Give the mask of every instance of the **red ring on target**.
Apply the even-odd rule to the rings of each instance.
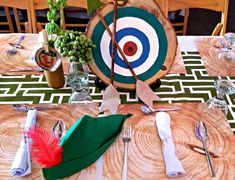
[[[126,42],[123,48],[124,53],[128,56],[132,56],[136,54],[137,50],[137,46],[136,43],[132,42],[133,41],[130,41]]]

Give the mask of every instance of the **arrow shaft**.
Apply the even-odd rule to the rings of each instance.
[[[116,46],[123,59],[127,65],[133,76],[136,81],[137,81],[138,78],[130,64],[125,55],[121,49],[119,45],[115,39],[114,43],[115,41],[115,46]],[[111,38],[112,38],[113,33],[111,31],[104,19],[104,18],[98,9],[96,12],[100,18],[101,20],[101,21],[105,27],[107,31]]]
[[[113,23],[113,28],[112,43],[112,57],[111,72],[111,84],[113,84],[114,78],[114,65],[115,53],[116,47],[115,43],[116,39],[116,28],[117,12],[117,0],[114,0],[114,8]]]

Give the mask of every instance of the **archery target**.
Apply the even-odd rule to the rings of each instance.
[[[166,34],[164,29],[162,25],[154,15],[143,9],[134,7],[126,7],[122,8],[119,8],[118,11],[116,33],[116,40],[126,57],[138,78],[143,81],[150,79],[153,76],[161,69],[164,63],[166,57],[168,45]],[[91,39],[97,45],[96,49],[94,49],[92,54],[93,56],[95,67],[100,69],[101,72],[108,78],[110,78],[111,71],[112,55],[112,40],[108,32],[100,20],[96,25],[91,35]],[[115,53],[114,68],[114,81],[124,84],[134,84],[135,80],[129,69],[118,50],[117,49]],[[113,11],[112,11],[103,16],[110,29],[113,33]],[[92,65],[90,69],[94,68]]]
[[[131,66],[134,70],[137,76],[147,71],[154,63],[153,59],[157,60],[159,49],[159,44],[158,37],[154,30],[152,26],[151,26],[143,20],[138,18],[132,17],[124,17],[117,20],[116,39],[120,47],[129,61]],[[106,65],[111,69],[111,61],[110,61],[112,53],[112,40],[107,31],[105,31],[101,39],[100,46],[104,46],[101,50],[101,54],[104,61]],[[116,50],[115,55],[115,64],[114,69],[116,74],[128,76],[132,76],[131,72],[125,62],[122,58],[118,50]],[[111,30],[113,27],[113,22],[108,26]],[[127,28],[125,24],[129,24]],[[106,41],[108,43],[101,44]],[[151,41],[148,40],[151,38]]]

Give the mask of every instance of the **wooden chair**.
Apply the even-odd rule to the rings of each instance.
[[[30,0],[31,2],[30,6],[32,18],[32,25],[33,33],[37,33],[43,29],[43,27],[46,23],[39,22],[37,21],[36,10],[46,10],[48,9],[47,0]],[[67,5],[69,7],[77,7],[85,9],[87,9],[87,5],[86,0],[68,0]],[[70,24],[66,23],[65,18],[65,12],[61,18],[63,19],[63,23],[62,27],[64,31],[67,27],[86,27],[86,24],[80,24],[78,23],[74,24]]]
[[[0,27],[1,27],[0,30],[1,34],[2,32],[6,33],[10,33],[8,32],[13,33],[14,31],[13,24],[11,19],[10,12],[8,7],[0,7],[1,10],[4,11],[5,17],[6,17],[6,21],[5,21],[2,19],[1,18]],[[6,28],[8,29],[4,29],[4,27]]]
[[[20,23],[17,12],[17,8],[18,9],[26,10],[27,11],[27,15],[28,21],[23,23],[24,27],[25,25],[25,31],[28,32],[32,32],[31,18],[30,11],[30,5],[29,7],[30,2],[29,1],[31,0],[1,0],[0,2],[0,6],[4,6],[7,11],[8,7],[12,7],[13,8],[14,16],[18,32],[22,32],[20,26],[22,23]],[[9,20],[10,23],[11,21],[9,17],[10,17],[10,14],[8,18]],[[9,10],[8,12],[6,11],[6,12],[9,13]],[[5,15],[8,16],[7,14]],[[12,27],[13,29],[13,26]]]
[[[170,20],[174,28],[177,35],[186,35],[188,20],[189,12],[189,8],[185,8],[187,9],[183,9],[176,12],[172,12],[175,13],[175,17],[176,15],[175,19]],[[184,16],[183,14],[182,18],[178,18],[181,17],[180,12],[183,11],[184,11]]]
[[[19,11],[24,9],[14,8],[13,9],[14,17],[16,25],[17,31],[19,33],[25,32],[28,33],[29,31],[29,22],[27,21],[20,21],[19,16]],[[22,27],[23,25],[24,29]],[[30,31],[31,33],[31,30]]]
[[[194,8],[198,8],[207,9],[219,12],[221,12],[221,20],[220,24],[218,24],[212,34],[214,35],[218,35],[216,33],[220,34],[222,36],[225,34],[226,30],[227,23],[228,7],[229,0],[197,0],[193,1],[187,0],[169,0],[167,1],[166,2],[166,6],[168,10],[169,11],[173,11],[181,9]],[[220,32],[219,30],[220,28]]]

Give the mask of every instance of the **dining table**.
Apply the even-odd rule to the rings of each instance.
[[[207,127],[209,136],[207,143],[209,152],[211,156],[216,174],[216,179],[235,179],[235,135],[235,95],[226,95],[225,100],[228,105],[228,114],[226,118],[222,112],[212,113],[202,117],[202,107],[205,102],[217,94],[214,83],[218,79],[225,79],[235,83],[235,77],[232,65],[230,70],[218,61],[219,43],[221,37],[201,36],[177,36],[178,44],[177,55],[169,72],[161,78],[161,86],[153,91],[162,99],[154,102],[154,108],[163,108],[180,107],[182,111],[168,111],[171,119],[170,123],[172,135],[175,145],[176,154],[186,172],[176,179],[212,179],[208,170],[205,154],[202,143],[196,138],[196,124],[202,120]],[[38,34],[26,34],[15,33],[11,34],[0,34],[0,140],[0,179],[18,179],[9,175],[9,171],[20,143],[27,113],[15,111],[12,104],[25,104],[30,107],[50,105],[61,109],[40,111],[37,112],[36,126],[41,127],[51,131],[56,121],[63,119],[67,128],[71,128],[82,115],[89,115],[94,117],[101,116],[97,111],[102,100],[103,91],[95,85],[96,76],[90,71],[89,76],[89,90],[94,103],[82,104],[69,104],[68,101],[71,94],[71,88],[66,82],[62,88],[55,89],[48,87],[44,73],[35,70],[38,66],[35,61],[34,56],[35,51],[40,45],[38,41]],[[162,151],[162,143],[157,131],[155,113],[147,115],[140,111],[142,104],[134,90],[128,90],[118,89],[121,101],[117,114],[133,114],[125,121],[124,126],[131,125],[132,129],[132,137],[129,143],[128,164],[128,179],[172,179],[167,176]],[[116,140],[99,158],[96,162],[66,179],[121,179],[124,154],[124,145],[121,132]],[[32,171],[30,175],[23,177],[23,179],[43,179],[41,167],[32,161]],[[26,36],[21,44],[23,48],[17,50],[16,55],[10,55],[6,52],[13,47],[8,44],[14,42],[22,35]],[[65,57],[62,61],[66,80],[69,63]],[[109,115],[110,111],[105,113],[101,115]],[[20,71],[26,68],[31,70]]]

